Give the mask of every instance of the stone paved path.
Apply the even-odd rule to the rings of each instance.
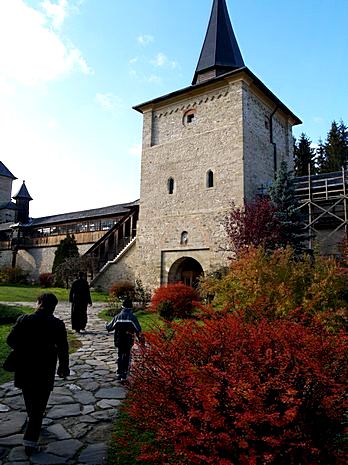
[[[51,394],[44,421],[40,442],[43,450],[27,458],[22,445],[23,429],[26,416],[21,390],[14,388],[12,381],[0,386],[0,465],[56,465],[60,464],[75,465],[100,465],[105,464],[106,452],[113,421],[117,412],[117,408],[125,397],[127,391],[115,379],[115,350],[113,344],[113,335],[106,332],[104,321],[100,320],[97,316],[104,304],[96,304],[88,308],[88,324],[85,333],[78,335],[83,346],[70,357],[71,375],[65,380],[56,379],[54,389]],[[63,302],[57,305],[55,315],[66,322],[67,329],[70,329],[69,312],[69,305]]]

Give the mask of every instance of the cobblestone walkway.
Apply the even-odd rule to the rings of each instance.
[[[101,465],[105,463],[108,440],[117,409],[126,393],[125,388],[115,380],[115,353],[112,334],[107,334],[104,321],[100,320],[97,316],[104,304],[96,304],[88,308],[88,324],[85,333],[77,335],[83,346],[70,357],[71,375],[65,380],[56,379],[54,388],[47,408],[40,440],[42,450],[28,458],[25,454],[22,444],[23,432],[26,415],[21,391],[15,388],[12,381],[0,386],[0,465],[27,465],[31,464],[50,465],[66,464],[71,465]],[[64,302],[57,305],[55,315],[66,322],[67,329],[70,329],[69,304]]]

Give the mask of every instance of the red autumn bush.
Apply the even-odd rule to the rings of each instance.
[[[173,283],[157,288],[154,292],[151,301],[151,308],[157,312],[159,305],[165,302],[172,304],[173,308],[172,316],[175,318],[185,318],[192,314],[194,307],[194,302],[199,300],[199,294],[195,289],[182,283]]]
[[[252,202],[246,203],[244,207],[236,207],[233,203],[231,210],[225,220],[225,228],[233,251],[237,254],[248,246],[262,246],[266,249],[274,249],[280,239],[282,231],[280,222],[277,218],[277,209],[273,204],[269,198],[257,198]]]
[[[51,273],[41,273],[39,276],[39,283],[41,287],[46,288],[52,287],[54,283],[54,275]]]
[[[148,348],[143,348],[133,370],[127,404],[130,425],[136,425],[139,431],[148,431],[151,438],[145,445],[135,444],[137,436],[133,436],[133,447],[142,447],[138,459],[141,463],[155,465],[237,465],[319,465],[344,464],[344,459],[339,444],[343,423],[346,370],[345,358],[347,346],[345,337],[327,332],[322,326],[308,327],[290,320],[260,320],[256,326],[233,313],[218,317],[211,314],[205,321],[187,320],[172,325],[170,331],[160,331],[147,335]]]

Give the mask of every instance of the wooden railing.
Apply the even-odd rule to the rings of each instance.
[[[309,247],[311,248],[319,230],[327,230],[326,239],[327,239],[339,232],[341,239],[348,236],[348,171],[342,168],[342,171],[310,176],[297,177],[294,179],[295,187],[295,196],[299,202],[299,210],[303,212],[305,222],[309,237]]]
[[[134,208],[124,216],[121,221],[116,224],[85,253],[84,256],[91,258],[95,266],[94,274],[99,272],[102,267],[109,261],[111,261],[116,258],[119,253],[129,244],[136,235],[136,228],[138,217],[138,208]]]
[[[295,188],[295,197],[301,202],[306,201],[310,199],[314,201],[321,201],[334,200],[346,195],[348,188],[348,172],[342,168],[342,171],[309,176],[296,177],[294,178]]]

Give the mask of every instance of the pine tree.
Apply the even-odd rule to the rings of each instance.
[[[323,139],[319,139],[318,144],[318,146],[316,150],[316,159],[317,171],[318,173],[322,173],[323,172],[323,168],[326,164],[326,159],[325,146],[322,140]]]
[[[74,257],[79,257],[79,253],[77,244],[74,235],[71,236],[67,234],[66,238],[60,241],[60,243],[57,248],[55,252],[55,256],[52,268],[52,273],[55,273],[56,270],[66,259]]]
[[[280,247],[292,246],[297,253],[298,253],[304,250],[303,243],[306,238],[304,231],[304,224],[301,213],[298,209],[298,203],[295,197],[295,190],[292,173],[288,171],[287,165],[285,161],[282,161],[276,175],[276,178],[272,186],[269,191],[270,197],[276,209],[275,215],[279,223],[281,232],[277,246]]]
[[[319,169],[320,173],[340,171],[342,168],[347,166],[348,156],[348,129],[341,119],[340,125],[335,121],[332,122],[331,127],[326,139],[324,146],[324,156],[319,165]]]
[[[315,174],[315,150],[311,147],[312,141],[303,132],[300,137],[298,142],[295,142],[294,147],[294,170],[296,176],[301,176],[308,175],[308,168],[310,165],[310,170],[311,174]]]

